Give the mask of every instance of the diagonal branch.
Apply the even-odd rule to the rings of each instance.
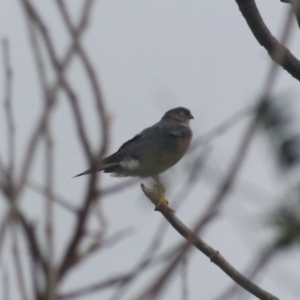
[[[300,81],[300,62],[283,44],[279,43],[277,39],[272,35],[270,31],[265,24],[261,16],[254,0],[236,0],[236,4],[237,3],[241,12],[252,32],[255,37],[261,46],[265,48],[272,59],[274,61],[285,69],[289,73],[295,78]],[[281,58],[279,54],[283,54],[284,59]]]
[[[207,244],[202,240],[179,219],[175,215],[167,206],[160,206],[156,209],[159,210],[176,231],[180,233],[187,241],[199,250],[204,254],[215,264],[227,274],[231,278],[239,285],[249,292],[257,297],[262,300],[278,300],[278,298],[264,290],[249,280],[238,271],[217,251]],[[184,257],[186,251],[190,244],[185,243],[179,247],[177,256],[164,275],[167,276],[174,270],[178,263],[178,261],[181,261]],[[142,185],[142,189],[147,197],[152,203],[157,204],[160,198],[160,195],[158,195],[156,190],[152,190]],[[144,296],[148,296],[152,294],[152,292],[160,287],[153,285],[151,289],[136,299],[144,299]],[[158,285],[163,284],[161,282],[157,282]]]

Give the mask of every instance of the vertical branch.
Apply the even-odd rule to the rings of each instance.
[[[94,93],[94,98],[98,109],[97,111],[99,116],[99,120],[101,123],[101,147],[98,154],[99,160],[103,156],[106,151],[108,144],[108,120],[104,104],[102,93],[100,89],[99,81],[93,67],[87,54],[83,47],[79,43],[77,50],[82,62],[85,69],[91,85],[91,87]],[[76,30],[71,21],[67,8],[62,0],[55,0],[64,21],[68,30],[73,39],[76,37]],[[93,0],[88,0],[86,6],[90,1],[90,5],[92,5]]]
[[[74,52],[77,51],[79,43],[79,39],[88,21],[88,18],[91,7],[92,1],[86,1],[78,28],[75,29],[74,36],[72,36],[72,44],[63,60],[59,61],[58,57],[55,51],[55,49],[47,28],[43,20],[29,0],[20,0],[23,4],[26,16],[38,29],[44,42],[46,50],[47,51],[52,64],[57,74],[57,80],[49,92],[49,94],[52,100],[48,109],[49,109],[49,113],[55,101],[55,96],[59,87],[63,87],[70,101],[76,123],[77,129],[80,139],[82,145],[86,155],[92,166],[93,164],[92,153],[91,148],[87,139],[87,135],[84,126],[76,95],[73,90],[64,77],[64,72],[69,63]],[[43,129],[48,112],[48,111],[45,111],[40,121],[36,131],[32,137],[29,149],[34,149],[38,137]],[[32,151],[28,151],[27,159],[25,159],[25,163],[30,160]],[[29,163],[23,168],[25,174],[29,167]]]
[[[180,268],[181,282],[182,287],[181,298],[183,300],[187,300],[188,298],[188,259],[185,257],[184,256],[181,262],[181,270]]]
[[[11,181],[14,173],[15,148],[15,128],[13,115],[12,108],[12,77],[13,73],[11,65],[10,56],[9,40],[6,38],[2,40],[3,56],[3,62],[5,75],[5,79],[4,86],[5,86],[4,105],[6,114],[7,134],[8,138],[7,142],[8,148],[8,157],[7,176],[9,176]],[[0,159],[0,169],[4,170],[4,166]]]
[[[38,284],[38,271],[37,266],[32,258],[30,261],[31,274],[32,290],[32,291],[35,296],[36,299],[39,299],[39,293],[40,295]]]
[[[10,211],[6,213],[6,214],[1,221],[0,226],[0,259],[1,261],[2,247],[3,247],[5,234],[8,227],[9,222],[11,217],[11,215]]]
[[[38,124],[33,132],[32,136],[29,141],[28,145],[24,152],[25,152],[19,183],[17,187],[17,193],[21,193],[22,188],[27,181],[28,174],[29,174],[34,157],[35,151],[36,151],[40,135],[44,132],[44,129],[47,124],[51,112],[55,103],[55,98],[50,99],[46,99],[46,105],[44,106],[44,110],[38,123]],[[42,56],[41,49],[40,49],[34,24],[32,22],[30,17],[30,13],[27,14],[25,13],[30,42],[38,76],[39,81],[45,100],[48,95],[47,90],[47,84],[45,67]],[[22,4],[26,7],[26,1]]]
[[[15,212],[15,216],[20,223],[25,237],[26,237],[28,244],[29,254],[30,252],[33,261],[39,269],[40,268],[46,275],[48,272],[48,263],[44,256],[44,254],[42,251],[37,239],[33,224],[29,223],[23,214],[16,210]]]
[[[76,96],[72,88],[65,78],[61,74],[61,63],[57,56],[55,48],[45,24],[43,20],[32,3],[28,0],[21,0],[27,15],[30,20],[36,27],[40,33],[51,62],[57,73],[57,77],[61,79],[61,84],[70,100],[78,127],[78,132],[83,146],[91,165],[94,167],[99,160],[99,154],[96,159],[93,156],[87,139],[87,135],[84,129],[80,110],[78,107]],[[76,261],[77,248],[83,237],[85,226],[90,215],[90,208],[97,196],[96,189],[96,183],[97,174],[91,176],[85,199],[77,217],[77,223],[66,252],[62,260],[58,279],[59,281],[66,272]],[[101,156],[103,154],[107,146],[107,128],[103,102],[97,78],[94,70],[88,58],[80,44],[77,40],[78,30],[71,25],[72,29],[71,35],[73,44],[76,44],[75,48],[82,58],[83,64],[87,71],[87,75],[94,93],[98,108],[97,112],[102,123],[102,146],[100,152]],[[42,124],[44,128],[47,123],[47,119]],[[90,9],[84,9],[85,14]],[[93,1],[85,1],[88,3],[93,3]]]
[[[88,17],[91,7],[87,5],[85,5],[78,27],[76,29],[76,35],[65,56],[60,63],[56,58],[53,47],[46,27],[36,10],[28,0],[19,0],[23,6],[29,31],[31,44],[37,68],[38,74],[42,74],[43,66],[40,51],[39,52],[37,41],[33,31],[34,28],[38,28],[45,43],[47,51],[57,72],[57,77],[55,82],[48,91],[49,100],[48,105],[44,107],[44,110],[39,119],[31,137],[27,148],[25,152],[24,161],[21,171],[20,181],[18,185],[18,192],[20,192],[26,180],[27,175],[29,172],[38,141],[40,136],[43,132],[46,123],[56,103],[56,96],[60,86],[66,87],[66,92],[71,100],[76,101],[75,94],[66,82],[64,78],[64,73],[76,51],[79,40],[88,22]],[[78,130],[87,157],[91,157],[91,150],[86,137],[79,108],[76,112],[79,115],[77,124],[79,129]],[[41,82],[42,86],[45,90],[45,85]]]
[[[11,234],[12,232],[12,252],[15,270],[15,272],[17,280],[17,285],[22,300],[26,300],[30,299],[27,296],[25,285],[24,275],[24,271],[22,267],[18,242],[17,232],[15,226],[14,227],[12,223]]]
[[[46,289],[46,298],[50,300],[55,299],[56,289],[55,285],[56,281],[54,266],[54,248],[53,225],[53,168],[54,164],[53,157],[53,142],[49,126],[45,127],[45,155],[46,165],[45,172],[46,170],[45,179],[45,184],[47,188],[45,194],[46,198],[45,205],[45,231],[47,250],[48,269]]]

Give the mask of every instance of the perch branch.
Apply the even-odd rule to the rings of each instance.
[[[270,31],[265,24],[261,16],[254,0],[235,0],[241,12],[252,32],[255,37],[261,46],[265,48],[272,59],[275,62],[282,67],[295,78],[300,81],[300,61],[281,43],[272,35]]]
[[[249,292],[257,297],[262,300],[278,300],[278,298],[264,290],[249,280],[239,272],[217,251],[207,244],[202,240],[191,230],[183,223],[179,220],[171,210],[164,206],[160,206],[156,209],[161,212],[166,219],[178,233],[179,233],[191,244],[199,250],[204,254],[214,263],[220,268],[231,278],[239,285]],[[151,189],[147,188],[144,184],[141,184],[141,188],[146,196],[153,204],[157,205],[160,198],[160,196],[155,188]],[[183,250],[174,261],[174,266],[177,260],[183,258]],[[188,246],[184,246],[185,249]],[[143,299],[141,297],[137,299]]]

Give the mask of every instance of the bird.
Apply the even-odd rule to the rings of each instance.
[[[77,177],[101,171],[105,173],[110,173],[116,177],[142,177],[140,178],[152,177],[157,181],[159,175],[177,163],[184,155],[188,150],[192,137],[192,131],[190,127],[190,120],[194,118],[189,109],[182,107],[178,107],[167,111],[163,116],[160,121],[152,126],[145,129],[131,139],[122,144],[118,151],[102,159],[98,167],[87,170],[73,177]]]

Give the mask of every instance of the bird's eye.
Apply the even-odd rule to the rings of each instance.
[[[184,111],[180,111],[180,115],[185,115],[185,112]]]

